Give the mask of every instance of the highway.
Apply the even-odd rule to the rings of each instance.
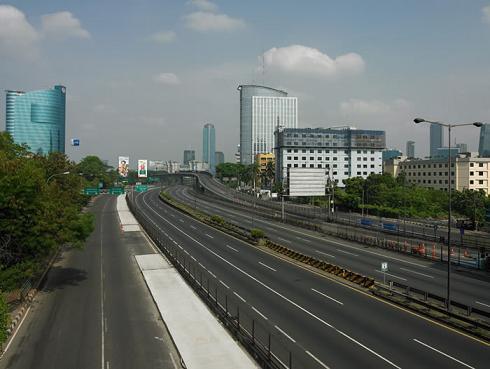
[[[242,311],[246,309],[248,315],[253,315],[276,336],[280,336],[293,353],[294,368],[462,368],[485,368],[490,360],[490,348],[488,344],[389,304],[372,296],[337,281],[311,272],[289,262],[275,257],[189,217],[162,202],[158,196],[159,189],[135,195],[136,206],[146,220],[158,227],[160,239],[165,243],[180,248],[188,263],[198,263],[204,267],[208,274],[206,278],[216,279],[228,292],[240,298]],[[283,362],[288,362],[283,352],[277,351],[273,350]]]
[[[437,229],[434,231],[434,222],[425,221],[425,222],[411,220],[409,219],[405,222],[400,220],[380,218],[375,216],[365,216],[365,218],[369,218],[373,223],[373,229],[377,229],[374,225],[379,223],[381,219],[388,222],[399,224],[399,229],[415,235],[423,235],[431,237],[436,233],[439,240],[439,237],[447,238],[447,231],[446,222],[442,221],[437,221]],[[232,201],[236,199],[240,194],[236,191],[226,186],[215,178],[203,173],[195,173],[201,184],[211,192],[225,199]],[[318,216],[327,217],[324,209],[307,205],[303,205],[287,202],[285,208],[286,212],[291,211],[288,216],[314,214]],[[466,244],[474,246],[483,246],[490,247],[490,242],[486,233],[470,231],[465,231]],[[355,213],[338,212],[335,213],[335,219],[341,219],[344,223],[359,222],[362,218],[361,214]],[[454,225],[452,233],[453,244],[459,244],[460,240],[460,230]],[[274,205],[279,209],[279,204],[273,204],[268,201],[256,201],[267,209]],[[251,200],[249,195],[248,201]]]
[[[444,297],[446,293],[447,273],[447,264],[439,262],[433,262],[388,250],[371,247],[344,240],[331,237],[315,232],[277,222],[251,214],[248,209],[236,204],[224,204],[217,201],[206,199],[204,195],[198,195],[188,186],[178,186],[169,188],[170,195],[192,207],[196,206],[207,213],[220,215],[229,222],[244,226],[248,228],[256,227],[264,230],[267,236],[273,241],[296,250],[374,278],[379,281],[383,281],[383,275],[380,270],[380,262],[388,262],[389,268],[386,279],[412,286]],[[451,287],[452,299],[490,312],[490,278],[487,273],[474,271],[470,275],[468,269],[452,266]]]
[[[134,254],[147,254],[155,252],[143,237],[141,232],[121,233],[116,208],[116,196],[103,195],[98,197],[90,209],[96,216],[96,228],[87,241],[83,250],[67,249],[60,255],[47,275],[46,281],[37,295],[8,349],[0,360],[0,369],[67,369],[156,368],[175,369],[180,368],[178,354],[148,290],[134,259]]]

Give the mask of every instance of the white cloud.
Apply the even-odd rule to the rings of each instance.
[[[483,17],[483,21],[489,24],[490,24],[490,5],[489,5],[482,8]]]
[[[158,83],[169,85],[176,85],[180,84],[180,80],[179,80],[178,76],[173,73],[160,73],[154,77],[154,81]]]
[[[347,115],[374,115],[391,113],[403,110],[409,109],[411,105],[407,100],[403,99],[396,99],[390,104],[377,100],[348,99],[350,100],[345,101],[340,104],[340,110],[342,114]]]
[[[290,73],[305,74],[329,77],[341,74],[356,74],[363,71],[365,64],[361,56],[355,53],[350,53],[339,56],[334,59],[317,49],[300,45],[290,45],[290,46],[279,48],[274,47],[264,53],[263,55],[265,66],[284,72]]]
[[[0,55],[13,58],[25,58],[32,59],[37,53],[36,43],[39,39],[39,35],[32,25],[27,20],[25,14],[13,6],[7,5],[0,5]]]
[[[162,43],[170,43],[174,41],[176,37],[176,36],[175,32],[171,31],[162,31],[152,35],[151,37],[155,42]]]
[[[42,32],[46,37],[63,38],[75,37],[76,38],[90,38],[90,33],[82,27],[80,21],[71,13],[67,11],[63,11],[45,15],[42,16]]]
[[[237,18],[233,18],[225,14],[217,14],[209,12],[197,11],[184,16],[184,19],[186,27],[194,30],[203,32],[212,31],[229,31],[237,29],[245,28],[245,22],[242,20]]]
[[[217,5],[212,2],[208,0],[191,0],[190,3],[199,9],[205,11],[212,12],[217,11],[218,8]]]

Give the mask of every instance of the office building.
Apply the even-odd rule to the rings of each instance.
[[[444,145],[443,132],[443,126],[436,124],[430,124],[430,157],[432,158],[436,157],[438,153],[438,149],[443,147]]]
[[[196,160],[195,154],[195,150],[184,150],[183,164],[186,165],[190,162],[188,161]]]
[[[237,88],[240,92],[240,163],[247,165],[253,163],[256,154],[271,152],[274,146],[274,132],[277,126],[288,128],[297,128],[298,124],[297,97],[288,97],[287,92],[263,86],[253,85],[241,85]]]
[[[415,158],[415,142],[413,141],[407,141],[406,146],[406,156],[409,158]]]
[[[459,152],[461,153],[465,153],[469,152],[468,149],[468,148],[467,144],[463,143],[458,143],[457,142],[456,147],[459,148]]]
[[[396,149],[387,149],[382,152],[382,158],[383,162],[392,158],[394,158],[399,157],[403,155],[402,152]]]
[[[216,151],[215,154],[215,164],[218,165],[224,163],[225,161],[224,153],[220,151]]]
[[[189,167],[189,170],[195,172],[201,172],[208,171],[210,170],[209,165],[207,162],[205,162],[193,160],[188,163]]]
[[[435,159],[438,158],[443,158],[447,159],[450,152],[451,158],[457,157],[460,152],[460,148],[458,147],[451,147],[450,151],[448,147],[441,147],[435,150],[435,155],[431,157]]]
[[[257,154],[255,158],[255,163],[259,164],[259,169],[261,173],[265,172],[267,168],[268,163],[272,163],[275,169],[275,157],[273,152],[271,153],[265,153]]]
[[[64,86],[57,85],[52,89],[40,90],[27,92],[6,90],[6,131],[10,133],[15,143],[22,144],[27,144],[31,152],[45,155],[52,152],[65,152],[65,118],[66,90]]]
[[[452,179],[451,184],[451,189],[461,191],[464,189],[477,190],[483,190],[490,195],[490,158],[480,158],[470,152],[464,154],[459,154],[451,164]],[[396,173],[405,173],[407,183],[433,189],[437,189],[447,191],[449,170],[447,159],[408,159],[396,162]]]
[[[202,161],[208,163],[210,172],[214,175],[215,171],[215,161],[216,157],[215,140],[215,129],[213,124],[204,124],[203,133],[203,150]]]
[[[490,158],[490,124],[486,123],[488,124],[483,124],[481,128],[480,129],[479,152],[479,156],[481,157]]]
[[[376,130],[358,130],[354,128],[300,128],[294,129],[289,128],[276,131],[275,159],[276,163],[276,182],[286,183],[288,168],[324,168],[327,176],[339,186],[343,186],[343,180],[358,176],[365,178],[373,173],[382,173],[382,152],[385,148],[386,141],[385,132]]]
[[[237,151],[236,151],[234,156],[235,158],[235,163],[237,163],[237,164],[241,162],[240,157],[240,144],[238,144],[237,147]]]

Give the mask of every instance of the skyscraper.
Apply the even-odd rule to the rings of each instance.
[[[215,129],[213,124],[207,124],[204,125],[203,132],[203,161],[209,164],[210,173],[215,174],[215,166],[216,162],[215,161],[216,157],[215,140]]]
[[[479,156],[482,157],[490,157],[490,124],[486,123],[488,124],[483,124],[480,130],[479,151]]]
[[[415,142],[413,141],[407,141],[406,146],[406,156],[409,158],[415,158]]]
[[[444,143],[443,134],[443,126],[436,124],[430,124],[430,156],[432,157],[436,157],[438,153],[438,149],[442,147],[443,147]]]
[[[463,143],[458,143],[457,142],[456,147],[459,148],[459,153],[464,153],[468,152],[468,148],[467,144]]]
[[[220,151],[216,151],[215,154],[215,161],[216,165],[217,165],[221,164],[225,162],[224,153]]]
[[[195,150],[184,150],[183,164],[186,165],[191,161],[196,160],[195,154]]]
[[[297,128],[298,124],[297,97],[288,97],[287,92],[268,87],[255,85],[241,85],[237,87],[240,92],[240,160],[242,164],[252,164],[256,154],[261,153],[272,152],[274,145],[274,131],[278,125],[284,128]]]
[[[51,152],[65,152],[65,120],[66,88],[57,84],[53,89],[42,90],[27,92],[6,90],[6,131],[10,133],[17,144],[27,144],[33,153],[47,154]]]

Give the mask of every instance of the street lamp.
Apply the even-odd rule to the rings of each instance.
[[[47,178],[46,183],[48,183],[50,179],[51,179],[56,176],[65,175],[67,175],[71,173],[68,171],[64,171],[66,172],[58,173],[54,174],[50,176]]]
[[[447,286],[446,307],[449,312],[450,308],[450,281],[451,259],[451,194],[451,183],[452,179],[451,166],[451,131],[453,127],[470,126],[480,127],[484,124],[480,122],[467,123],[455,124],[450,124],[436,121],[432,121],[426,120],[422,118],[415,118],[413,122],[417,124],[422,123],[427,123],[439,125],[448,128],[448,136],[449,140],[448,145],[448,208],[448,237],[447,256],[448,260],[447,271]]]

